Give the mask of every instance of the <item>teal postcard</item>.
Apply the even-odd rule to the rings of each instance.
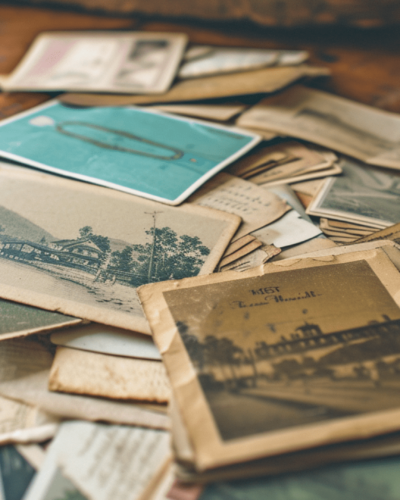
[[[258,136],[245,131],[133,107],[69,108],[56,100],[0,122],[0,156],[54,173],[112,188],[168,204],[177,205],[183,201],[206,181],[226,166],[244,154],[261,140]]]

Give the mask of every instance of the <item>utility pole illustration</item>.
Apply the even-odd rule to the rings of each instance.
[[[153,267],[155,251],[156,241],[156,215],[164,212],[157,212],[155,211],[152,213],[145,212],[145,214],[151,215],[153,218],[153,239],[150,256],[148,272],[148,282],[151,282],[151,278],[153,271]]]

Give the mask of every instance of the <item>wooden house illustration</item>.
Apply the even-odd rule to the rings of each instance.
[[[1,257],[34,265],[38,262],[79,269],[83,270],[92,274],[96,274],[101,265],[104,252],[87,237],[74,240],[57,240],[48,244],[44,244],[13,238],[2,238],[0,245],[0,257]]]

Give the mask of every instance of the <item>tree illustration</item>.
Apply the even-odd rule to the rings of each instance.
[[[79,229],[79,233],[81,238],[83,238],[88,237],[88,236],[93,234],[93,230],[91,226],[84,226],[83,228]]]
[[[178,236],[176,232],[169,227],[157,228],[154,227],[145,232],[149,237],[149,241],[145,244],[133,245],[132,248],[136,256],[132,265],[132,269],[136,276],[135,281],[135,285],[143,284],[156,281],[164,281],[170,279],[180,279],[197,275],[210,251],[201,241],[198,237],[193,237],[186,235]]]
[[[119,270],[128,273],[132,271],[134,261],[132,257],[132,247],[127,246],[121,251],[114,251],[111,255],[110,265],[113,266]]]
[[[196,367],[201,371],[204,366],[204,346],[195,335],[188,333],[188,327],[185,322],[178,321],[176,324],[177,327],[183,342],[191,360]]]
[[[235,388],[237,388],[238,377],[235,371],[235,366],[237,366],[237,354],[243,354],[243,351],[240,347],[236,346],[232,340],[225,337],[221,338],[220,339],[212,335],[208,335],[204,341],[204,348],[206,363],[212,366],[219,366],[226,381],[233,380],[235,384]],[[228,369],[228,373],[226,373],[226,369]]]

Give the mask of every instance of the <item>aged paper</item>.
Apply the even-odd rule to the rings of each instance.
[[[257,182],[252,179],[253,182],[260,184],[277,180],[283,177],[289,177],[298,176],[312,171],[324,169],[330,167],[337,157],[332,154],[326,154],[316,149],[307,147],[304,145],[295,141],[285,141],[272,146],[260,148],[256,152],[248,154],[245,158],[240,159],[227,169],[232,173],[246,178],[258,175]]]
[[[331,166],[321,170],[317,169],[313,171],[296,176],[286,178],[282,178],[279,180],[263,183],[262,186],[269,187],[278,185],[289,184],[291,185],[296,182],[325,178],[329,176],[336,176],[342,173],[342,170],[339,164],[335,163]],[[256,182],[256,176],[254,179],[249,179]]]
[[[261,93],[272,93],[284,87],[305,76],[319,76],[328,75],[329,71],[325,68],[316,68],[303,65],[291,67],[275,67],[234,74],[222,75],[177,82],[166,94],[155,96],[141,96],[137,95],[127,96],[95,94],[65,94],[59,98],[62,102],[79,106],[117,106],[135,104],[143,104],[177,102],[182,102]],[[263,128],[256,125],[255,128]]]
[[[59,432],[49,447],[43,465],[33,481],[24,499],[29,500],[57,500],[63,498],[73,498],[77,500],[104,499],[122,499],[131,500],[142,499],[158,480],[169,460],[169,435],[164,432],[122,426],[94,424],[82,422],[69,422],[61,424]],[[85,484],[81,486],[83,476]]]
[[[134,500],[143,498],[146,492],[150,492],[161,477],[171,457],[170,444],[170,436],[166,432],[140,428],[116,426],[109,426],[98,424],[78,422],[64,425],[69,425],[68,433],[71,444],[59,450],[58,463],[63,474],[72,481],[89,500],[114,500],[119,499]]]
[[[303,173],[296,173],[292,175],[292,166],[286,164],[270,170],[262,172],[249,179],[251,182],[266,187],[285,184],[291,184],[296,182],[309,180],[341,174],[342,170],[336,162],[331,165],[323,168],[322,169],[318,166],[303,171]]]
[[[400,272],[400,245],[394,241],[386,240],[379,240],[375,241],[371,241],[358,243],[358,241],[348,245],[336,246],[333,248],[322,248],[304,252],[288,258],[318,258],[323,257],[330,258],[333,256],[357,252],[366,252],[372,250],[378,249],[384,252],[398,271]]]
[[[13,400],[6,397],[0,396],[0,443],[4,444],[10,442],[39,442],[51,438],[57,430],[57,420],[39,409],[41,407],[34,401],[27,403]],[[32,339],[13,339],[0,342],[0,383],[26,376],[30,377],[35,371],[51,367],[52,354],[46,347]]]
[[[113,401],[107,398],[95,398],[88,396],[52,392],[48,390],[48,382],[50,370],[44,370],[31,375],[0,383],[0,395],[38,407],[43,411],[59,418],[76,419],[95,421],[101,421],[129,425],[137,425],[145,427],[165,429],[169,429],[169,419],[162,410],[158,411],[154,405],[139,404],[120,401]]]
[[[258,267],[275,257],[281,253],[281,249],[276,247],[273,245],[264,245],[263,247],[256,250],[224,266],[219,268],[220,272],[230,271],[243,272],[253,268]]]
[[[248,106],[241,104],[166,104],[154,106],[154,108],[165,112],[204,119],[224,122],[229,120],[245,110]]]
[[[213,47],[201,46],[194,46],[185,53],[185,61],[179,70],[178,77],[182,79],[187,78],[196,78],[213,74],[230,73],[241,71],[247,71],[261,67],[266,67],[274,65],[281,66],[302,64],[308,59],[309,55],[306,51],[292,51],[244,48]]]
[[[162,93],[168,90],[177,71],[187,43],[187,35],[177,33],[112,32],[71,32],[43,33],[38,36],[14,72],[4,81],[3,86],[6,90],[79,91],[95,91],[144,94]]]
[[[219,267],[223,267],[251,253],[261,247],[264,244],[256,239],[255,240],[235,252],[234,252],[227,256],[224,256],[219,263]]]
[[[260,170],[262,171],[285,162],[296,159],[290,155],[288,151],[285,151],[281,144],[276,145],[278,146],[259,146],[249,153],[235,162],[227,168],[227,172],[240,177],[247,178],[252,176]]]
[[[1,319],[0,326],[0,341],[13,338],[24,337],[30,335],[41,333],[45,333],[66,327],[70,327],[82,323],[81,319],[69,317],[55,312],[51,312],[44,310],[5,300],[0,300],[0,315]]]
[[[279,137],[283,137],[280,133],[279,135],[270,131],[254,128],[256,127],[241,126],[241,129],[250,131],[251,132],[260,136],[266,141],[270,141]]]
[[[321,175],[331,175],[337,173],[341,173],[341,169],[337,167],[334,163],[336,159],[335,155],[326,155],[319,154],[315,151],[309,150],[304,156],[297,159],[290,160],[275,167],[270,168],[251,177],[251,181],[257,184],[271,183],[285,180],[289,183],[299,179],[303,180],[306,176]],[[314,161],[306,156],[309,152],[311,156],[315,156]],[[291,152],[295,153],[295,148],[293,148]]]
[[[238,120],[239,126],[248,126],[256,128],[265,128],[269,131],[286,134],[295,137],[310,141],[354,157],[367,163],[379,166],[400,169],[400,116],[389,112],[380,110],[323,92],[299,86],[295,86],[287,91],[266,100],[244,113]]]
[[[371,235],[361,238],[356,242],[359,243],[372,241],[389,240],[396,242],[394,243],[400,244],[400,223],[391,226],[380,231],[378,231]]]
[[[247,235],[242,237],[236,240],[229,245],[226,250],[224,254],[224,257],[228,256],[252,242],[256,239],[255,237],[249,234]]]
[[[321,250],[334,248],[337,246],[335,242],[327,238],[322,234],[312,239],[307,241],[285,249],[274,258],[274,261],[281,260],[293,257],[307,253],[316,251]]]
[[[294,191],[300,193],[305,194],[312,197],[316,196],[320,188],[321,188],[325,181],[324,179],[318,179],[314,180],[304,181],[299,182],[291,183],[291,186]]]
[[[392,225],[400,220],[400,176],[382,172],[378,169],[347,159],[342,159],[340,163],[343,175],[336,178],[328,179],[306,210],[310,215],[326,216],[335,219],[351,222],[356,222],[381,229]]]
[[[160,403],[168,403],[170,396],[170,388],[164,365],[159,361],[127,358],[71,349],[64,347],[58,347],[49,377],[49,390],[55,391],[104,397],[121,400],[135,400]]]
[[[399,430],[399,403],[391,394],[399,379],[389,369],[399,360],[396,345],[400,319],[400,274],[382,250],[374,250],[318,258],[285,260],[243,273],[223,273],[176,282],[148,285],[138,291],[168,371],[178,407],[194,449],[196,467],[198,471],[233,463]],[[266,310],[269,321],[265,325]]]
[[[249,182],[226,173],[220,173],[211,180],[188,200],[194,204],[224,211],[240,216],[242,220],[242,224],[234,236],[234,241],[282,217],[290,208],[285,201],[274,194],[256,186]]]
[[[304,219],[296,210],[292,210],[277,221],[253,232],[252,235],[262,242],[266,245],[274,245],[277,247],[282,248],[304,242],[321,234],[321,231],[318,227]]]
[[[78,327],[72,328],[51,334],[50,339],[52,343],[61,346],[106,354],[136,358],[160,360],[161,356],[151,337],[146,335],[93,323],[83,327]]]
[[[0,445],[4,445],[10,443],[19,443],[42,442],[52,438],[56,433],[58,426],[58,420],[41,411],[37,407],[0,396]]]
[[[279,51],[275,50],[241,48],[213,47],[211,51],[201,56],[186,62],[181,66],[178,73],[178,77],[182,79],[191,78],[195,78],[225,73],[232,73],[276,65],[279,58]]]
[[[100,420],[131,425],[140,425],[158,428],[168,428],[169,420],[167,416],[146,405],[127,403],[105,399],[57,393],[48,391],[48,379],[53,360],[53,354],[43,345],[36,341],[28,339],[12,339],[0,343],[0,395],[40,409],[44,413],[61,418],[72,418],[92,420]]]
[[[148,334],[150,331],[135,291],[138,285],[148,282],[213,272],[241,221],[237,216],[190,204],[173,208],[109,189],[38,173],[31,173],[0,169],[0,188],[2,223],[3,229],[0,242],[0,297],[114,326]]]
[[[373,229],[355,223],[351,223],[342,221],[339,221],[332,219],[321,218],[320,219],[320,227],[323,227],[333,229],[341,229],[347,231],[358,231],[366,233],[369,233],[373,231]]]

